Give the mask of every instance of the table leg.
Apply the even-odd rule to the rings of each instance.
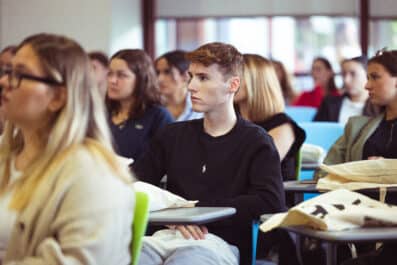
[[[328,242],[325,243],[326,247],[326,265],[336,265],[337,263],[337,244],[332,243]]]
[[[302,202],[303,202],[304,196],[304,194],[300,192],[295,192],[294,195],[294,204],[296,205]]]

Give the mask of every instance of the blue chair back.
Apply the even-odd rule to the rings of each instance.
[[[334,143],[343,133],[344,129],[344,125],[339,123],[333,122],[299,122],[299,126],[306,131],[306,138],[305,143],[317,145],[322,147],[327,152]]]
[[[337,139],[343,134],[344,130],[344,125],[334,122],[302,122],[298,123],[301,128],[305,130],[306,134],[306,138],[304,143],[314,144],[320,146],[327,152]],[[314,170],[301,170],[299,179],[301,180],[312,179]]]
[[[308,122],[312,121],[317,111],[317,109],[312,107],[296,106],[286,106],[285,111],[285,113],[289,116],[296,122]]]

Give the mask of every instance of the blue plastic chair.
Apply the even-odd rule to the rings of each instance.
[[[302,122],[298,125],[305,130],[306,134],[306,138],[305,143],[313,144],[320,146],[327,152],[339,137],[343,134],[344,130],[344,125],[339,123],[333,122]],[[301,170],[299,179],[304,180],[313,179],[314,170]],[[308,193],[304,193],[304,200],[314,197],[317,194]]]
[[[317,111],[317,109],[312,107],[296,106],[286,106],[285,111],[286,114],[291,117],[294,121],[299,122],[311,122],[313,119]]]

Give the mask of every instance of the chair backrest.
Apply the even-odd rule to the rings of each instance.
[[[305,143],[317,145],[322,147],[327,152],[334,143],[343,133],[344,129],[344,125],[334,122],[299,122],[299,126],[306,131],[306,138]]]
[[[149,198],[147,194],[143,192],[135,191],[136,199],[134,215],[132,227],[132,240],[130,248],[131,250],[131,265],[137,265],[138,263],[142,245],[142,239],[145,234],[148,221],[149,211]]]
[[[312,107],[294,106],[286,106],[285,111],[285,113],[289,116],[296,122],[308,122],[312,121],[317,111],[317,109]]]

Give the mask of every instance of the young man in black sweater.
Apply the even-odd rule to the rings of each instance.
[[[186,55],[191,62],[189,69],[190,81],[188,87],[191,96],[193,111],[205,113],[203,119],[176,123],[169,125],[153,139],[146,153],[133,164],[133,169],[139,180],[158,185],[162,176],[167,175],[167,189],[189,200],[199,200],[196,206],[228,206],[236,208],[237,213],[231,218],[209,224],[205,227],[192,225],[175,227],[185,238],[204,239],[208,232],[217,235],[228,243],[239,248],[241,264],[249,264],[251,260],[251,222],[262,214],[279,212],[285,210],[284,194],[278,153],[270,136],[261,128],[238,117],[234,111],[233,98],[239,88],[242,71],[242,56],[233,46],[221,43],[209,43]],[[195,256],[195,264],[204,264],[209,261],[199,262]]]

